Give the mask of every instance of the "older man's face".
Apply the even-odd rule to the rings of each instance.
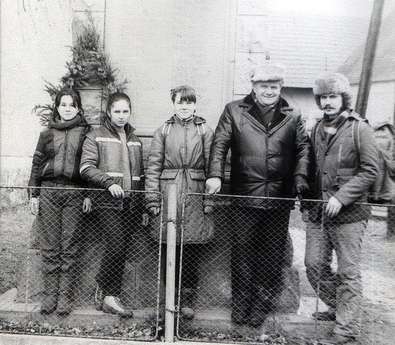
[[[279,81],[271,81],[265,82],[261,81],[263,82],[257,82],[253,84],[253,90],[259,103],[266,106],[275,104],[279,98],[282,86],[283,83]]]

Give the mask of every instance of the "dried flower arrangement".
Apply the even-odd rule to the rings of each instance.
[[[72,60],[66,63],[67,73],[60,78],[61,85],[55,85],[46,81],[45,90],[50,96],[53,101],[60,90],[66,87],[81,89],[88,87],[99,87],[104,88],[103,97],[110,93],[117,91],[124,91],[128,81],[120,76],[119,70],[111,65],[108,57],[103,50],[100,43],[100,36],[90,13],[87,13],[88,20],[83,26],[82,30],[77,35],[75,44],[70,47],[72,54]],[[40,124],[46,126],[53,113],[53,104],[38,104],[33,108],[32,113],[40,117]]]

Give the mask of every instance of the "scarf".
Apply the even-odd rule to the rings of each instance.
[[[77,114],[77,116],[71,120],[62,122],[60,118],[61,117],[58,117],[50,119],[48,127],[51,128],[53,128],[59,130],[65,130],[70,129],[76,126],[82,122],[82,118],[80,114]]]
[[[267,128],[269,128],[271,123],[272,122],[275,111],[275,107],[276,107],[279,101],[280,97],[278,99],[275,104],[269,105],[262,105],[257,99],[255,93],[253,93],[253,98],[255,103],[258,107],[260,113],[257,119],[257,120]]]
[[[330,141],[336,134],[338,130],[348,118],[349,114],[347,111],[344,111],[334,118],[324,114],[323,121],[323,137],[327,145],[328,145]]]

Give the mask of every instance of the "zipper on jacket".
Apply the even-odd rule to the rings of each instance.
[[[268,143],[269,139],[269,135],[267,132],[265,136],[266,146],[266,151],[265,155],[266,163],[266,181],[265,196],[268,197],[269,197],[269,184],[268,180],[269,164],[268,150],[269,146]]]
[[[65,133],[64,142],[64,146],[63,151],[64,149],[63,160],[62,170],[61,172],[65,177],[66,175],[65,169],[66,163],[67,148],[68,136],[68,130],[66,130]]]

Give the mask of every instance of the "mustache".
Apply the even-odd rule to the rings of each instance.
[[[332,107],[327,105],[328,106],[326,106],[323,108],[324,110],[329,109],[334,109],[332,110],[336,109]]]

